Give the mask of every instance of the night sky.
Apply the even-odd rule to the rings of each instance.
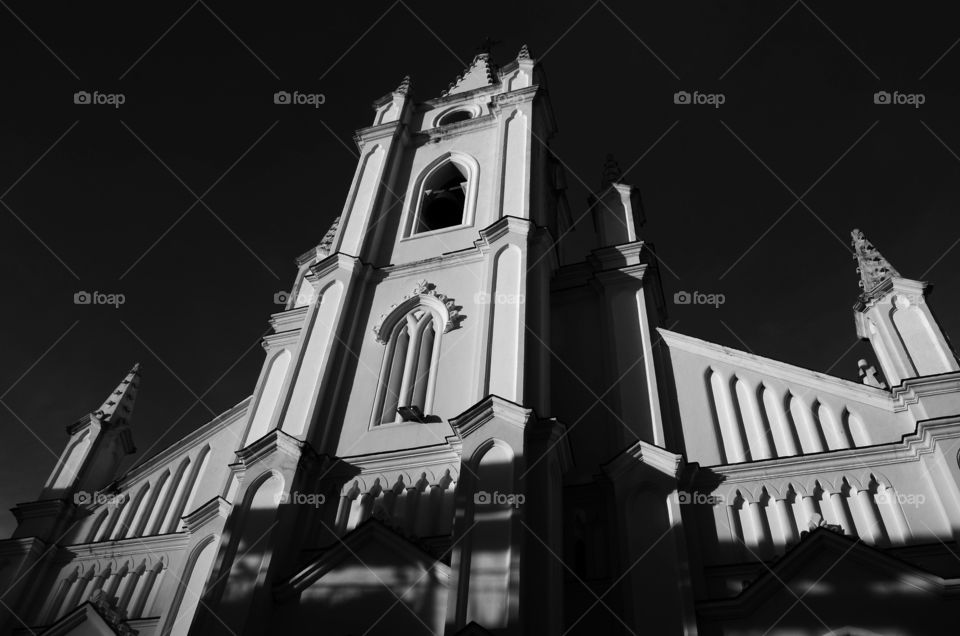
[[[36,497],[67,440],[63,428],[97,407],[137,360],[145,371],[132,426],[139,458],[149,456],[251,394],[264,357],[260,344],[277,293],[292,284],[295,257],[315,245],[341,209],[356,164],[352,132],[373,122],[370,103],[412,75],[416,99],[435,98],[466,65],[485,36],[499,40],[493,58],[506,64],[525,42],[543,65],[560,130],[552,146],[568,170],[569,198],[575,217],[585,212],[588,189],[599,185],[604,157],[611,152],[643,197],[648,220],[642,235],[656,246],[667,299],[682,290],[725,295],[722,307],[669,305],[668,323],[677,331],[853,380],[865,346],[856,344],[851,307],[859,292],[848,232],[858,226],[904,276],[935,282],[932,305],[947,334],[960,335],[960,156],[959,23],[944,4],[783,2],[658,3],[374,2],[240,5],[212,0],[206,3],[0,3],[3,82],[0,124],[0,266],[4,272],[0,385],[0,510]],[[273,104],[278,90],[325,95],[322,106]],[[125,295],[121,307],[73,304],[78,291]],[[75,92],[124,95],[124,104],[74,104]],[[723,105],[674,103],[677,91],[723,96]],[[923,97],[923,105],[873,103],[876,91]],[[0,537],[13,530],[13,516],[3,512]],[[548,413],[572,422],[578,413]]]

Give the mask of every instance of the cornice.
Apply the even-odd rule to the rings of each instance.
[[[403,126],[402,122],[398,119],[393,121],[377,125],[361,128],[355,131],[354,136],[354,140],[359,148],[370,142],[384,139],[395,135]]]
[[[854,305],[855,312],[865,313],[877,305],[886,303],[889,295],[896,292],[904,292],[915,295],[925,296],[931,288],[930,283],[894,276],[885,279],[868,291],[863,292]]]
[[[525,429],[531,418],[536,418],[534,411],[495,395],[489,395],[459,415],[448,421],[461,440],[474,433],[485,424],[495,419],[504,421],[522,430]]]
[[[19,523],[29,519],[46,518],[59,515],[69,508],[76,507],[70,502],[63,499],[47,499],[37,501],[25,502],[17,504],[11,511]]]
[[[232,509],[232,504],[221,496],[217,496],[212,499],[198,508],[193,512],[183,517],[183,521],[188,533],[195,534],[208,524],[217,519],[226,519]]]
[[[639,440],[601,467],[604,472],[611,481],[615,483],[631,471],[641,466],[649,467],[671,480],[678,480],[685,468],[685,461],[682,455],[671,452],[654,444]]]
[[[947,394],[952,394],[960,392],[960,372],[954,371],[935,375],[909,378],[891,389],[896,410],[903,410],[918,403],[922,397]]]
[[[915,432],[903,436],[902,440],[891,443],[755,461],[746,463],[708,466],[710,471],[725,478],[723,484],[740,483],[761,480],[783,479],[795,477],[823,475],[828,472],[849,472],[852,466],[856,468],[870,468],[918,460],[923,455],[933,452],[935,443],[942,439],[960,438],[960,415],[919,421]]]
[[[461,456],[461,446],[457,440],[425,447],[421,447],[370,454],[347,456],[337,459],[345,464],[358,468],[365,472],[383,472],[395,470],[409,471],[416,468],[442,465],[452,462],[458,462]]]
[[[542,228],[535,226],[531,220],[507,215],[478,231],[479,237],[472,246],[426,259],[376,268],[373,275],[379,282],[391,276],[425,274],[440,268],[458,264],[467,264],[481,261],[487,253],[494,249],[498,241],[512,233],[526,237],[533,233],[535,237]]]
[[[280,453],[301,461],[307,458],[311,458],[321,461],[328,456],[318,454],[309,443],[291,436],[277,427],[246,447],[236,451],[236,456],[239,463],[246,469],[276,453]]]
[[[268,321],[276,334],[294,330],[299,330],[302,326],[308,312],[308,306],[296,308],[272,314]]]
[[[551,284],[552,291],[568,291],[595,283],[606,285],[622,279],[624,275],[642,281],[647,275],[647,271],[656,269],[655,261],[649,257],[653,246],[643,241],[634,242],[612,246],[607,246],[595,249],[581,262],[563,265],[557,271]]]
[[[39,555],[43,553],[48,547],[47,543],[37,537],[27,537],[23,538],[13,538],[5,540],[0,540],[0,558],[6,558],[22,556],[27,556],[28,554]]]
[[[460,136],[464,134],[495,127],[499,124],[499,117],[495,114],[492,113],[476,117],[460,122],[424,129],[411,134],[412,142],[417,145],[422,145],[426,143],[435,143],[443,140]]]
[[[93,559],[116,558],[153,555],[167,551],[176,551],[184,549],[189,544],[189,536],[185,531],[165,534],[140,537],[132,537],[119,540],[107,540],[94,543],[76,544],[64,546],[64,551],[71,561],[83,561]]]
[[[494,102],[495,108],[499,109],[509,106],[533,101],[541,89],[537,83],[532,85],[507,92],[498,94],[494,96]]]
[[[310,267],[309,272],[306,276],[307,280],[312,284],[319,283],[330,275],[338,270],[342,270],[352,274],[356,272],[371,267],[355,256],[349,255],[338,251]]]

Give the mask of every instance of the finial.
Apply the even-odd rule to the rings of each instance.
[[[405,75],[403,79],[398,87],[393,92],[403,95],[408,95],[410,90],[411,84],[411,79],[409,75]]]
[[[518,54],[517,59],[531,59],[528,47],[525,43],[521,48]]]
[[[601,190],[605,190],[611,184],[619,181],[622,177],[622,172],[618,163],[612,154],[608,154],[603,165],[601,185]]]
[[[475,49],[476,55],[490,55],[494,46],[502,43],[501,41],[492,38],[487,35]]]
[[[858,228],[851,231],[854,256],[858,261],[857,270],[861,277],[860,286],[865,294],[874,289],[879,285],[890,278],[900,276],[899,272],[890,264],[870,242]]]

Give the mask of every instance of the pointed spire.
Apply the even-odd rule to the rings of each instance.
[[[900,277],[899,273],[866,238],[859,229],[855,229],[851,232],[852,238],[852,244],[855,252],[854,256],[858,261],[857,270],[861,278],[859,285],[866,295],[882,283],[893,277]]]
[[[601,191],[605,190],[613,183],[619,182],[622,177],[622,172],[618,163],[612,154],[608,154],[606,158],[603,166],[601,184]]]
[[[115,390],[93,414],[104,423],[119,424],[128,423],[132,413],[140,381],[140,364],[136,363],[120,383]]]
[[[525,43],[521,48],[518,54],[517,59],[531,59],[528,47]]]
[[[403,95],[408,95],[410,91],[411,85],[411,77],[407,74],[403,79],[400,84],[393,92]]]

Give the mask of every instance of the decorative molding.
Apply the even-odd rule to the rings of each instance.
[[[495,395],[490,395],[485,398],[462,413],[450,419],[449,423],[460,439],[464,439],[495,418],[511,424],[521,430],[525,429],[532,418],[536,418],[534,411]]]
[[[410,293],[402,297],[400,301],[390,306],[387,311],[381,314],[376,325],[372,329],[378,343],[384,344],[388,342],[390,328],[394,322],[393,318],[402,313],[404,314],[418,304],[417,300],[427,300],[430,306],[436,307],[438,301],[443,309],[441,317],[444,334],[458,327],[463,317],[460,313],[461,306],[456,305],[454,299],[437,291],[435,285],[425,280],[419,280]]]
[[[221,496],[217,496],[212,499],[198,508],[193,512],[187,515],[182,518],[186,529],[190,534],[194,534],[215,519],[226,519],[232,509],[233,505]]]

